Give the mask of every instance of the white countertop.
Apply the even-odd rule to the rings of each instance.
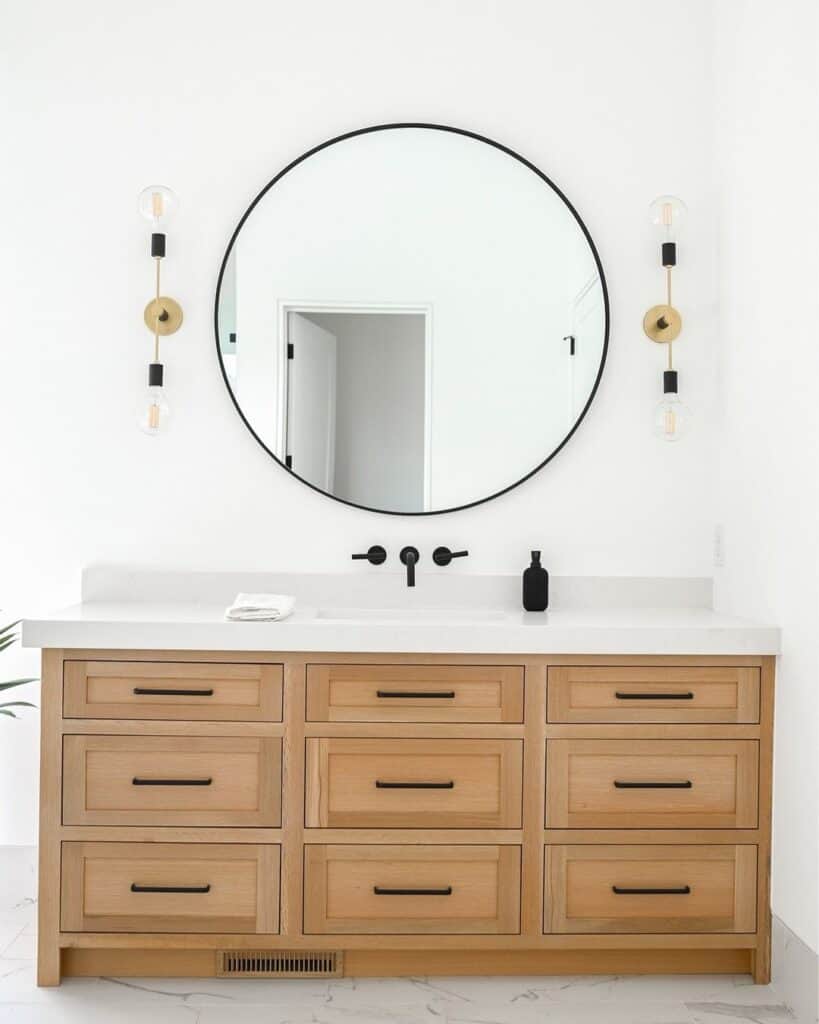
[[[721,614],[703,605],[711,581],[689,580],[568,579],[555,580],[555,606],[545,613],[528,613],[514,608],[520,578],[501,576],[419,577],[417,588],[407,594],[398,575],[376,577],[358,573],[317,576],[242,574],[178,574],[89,570],[83,581],[83,595],[94,598],[53,614],[23,621],[24,646],[92,649],[291,652],[550,654],[758,655],[779,653],[780,635],[777,627]],[[297,594],[297,610],[281,622],[226,622],[223,612],[237,590],[285,592]],[[164,601],[152,600],[151,594],[162,594]]]

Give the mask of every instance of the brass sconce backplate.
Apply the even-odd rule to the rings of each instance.
[[[182,308],[176,300],[165,296],[150,301],[145,307],[144,316],[145,324],[152,333],[157,333],[161,336],[167,336],[176,332],[182,324],[183,318]]]
[[[643,321],[644,332],[650,340],[659,343],[669,343],[674,341],[680,334],[682,327],[682,319],[680,313],[672,306],[665,304],[653,306],[646,314]]]

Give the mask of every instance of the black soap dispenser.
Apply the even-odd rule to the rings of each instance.
[[[548,571],[540,565],[541,551],[531,551],[531,564],[523,573],[523,608],[528,611],[545,611],[548,606],[548,598],[549,576]]]

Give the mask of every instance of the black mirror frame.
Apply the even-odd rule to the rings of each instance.
[[[543,469],[568,443],[585,417],[597,393],[605,366],[608,352],[610,328],[610,305],[605,275],[597,249],[585,224],[575,208],[558,186],[534,164],[510,148],[485,136],[468,130],[440,124],[419,122],[398,122],[371,126],[347,132],[332,138],[310,149],[287,165],[272,178],[256,196],[245,211],[231,236],[219,269],[214,306],[214,323],[216,350],[223,379],[232,402],[245,426],[265,452],[291,476],[318,493],[342,504],[365,511],[395,516],[423,516],[442,515],[474,507],[499,497],[518,487]],[[561,442],[544,460],[515,482],[487,496],[465,504],[445,509],[411,512],[389,510],[369,507],[331,494],[298,475],[275,455],[258,435],[248,420],[238,402],[227,375],[220,345],[218,319],[219,304],[223,279],[230,254],[244,224],[262,198],[286,174],[304,161],[322,150],[342,141],[374,132],[408,128],[443,131],[467,137],[491,146],[517,160],[539,177],[565,204],[580,228],[591,250],[600,279],[604,305],[605,321],[603,345],[599,368],[587,401],[572,427]]]

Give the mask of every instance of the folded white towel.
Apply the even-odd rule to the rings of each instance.
[[[293,612],[295,605],[295,598],[290,595],[238,593],[232,605],[226,610],[226,619],[233,621],[277,621],[285,618]]]

